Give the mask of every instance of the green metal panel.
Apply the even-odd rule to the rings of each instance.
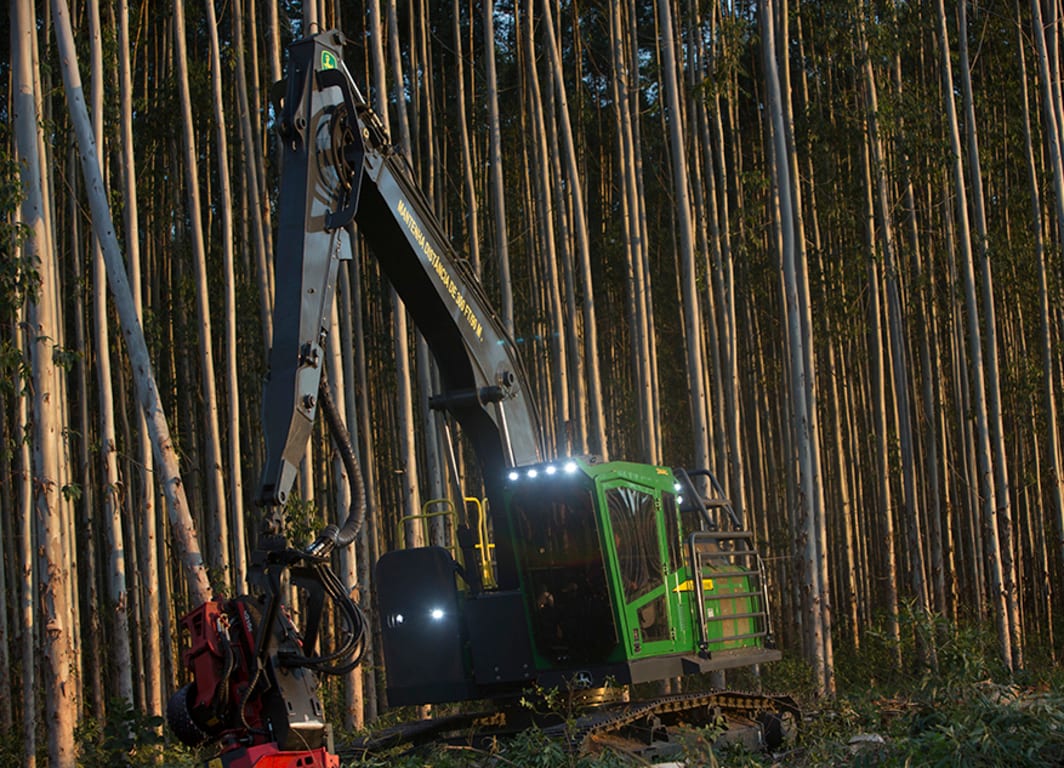
[[[697,654],[702,650],[698,603],[704,605],[708,652],[763,646],[758,634],[760,620],[751,616],[764,611],[759,585],[727,556],[703,562],[702,574],[692,574],[684,542],[701,527],[697,515],[679,501],[680,485],[670,468],[626,462],[595,463],[580,458],[513,469],[504,487],[504,497],[515,535],[514,547],[536,667],[540,670],[638,660],[662,655]]]

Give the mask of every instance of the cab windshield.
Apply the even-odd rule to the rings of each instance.
[[[523,582],[527,609],[532,622],[533,638],[540,655],[555,663],[603,661],[617,643],[608,592],[600,532],[592,489],[576,483],[563,483],[556,485],[530,486],[516,490],[511,498],[517,560]]]

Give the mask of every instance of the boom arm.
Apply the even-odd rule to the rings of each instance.
[[[472,442],[491,499],[499,493],[503,468],[545,459],[539,421],[515,347],[465,262],[459,259],[419,189],[405,160],[390,144],[382,125],[355,85],[342,60],[342,34],[333,31],[299,41],[290,47],[289,73],[280,110],[284,149],[279,218],[273,345],[262,413],[268,450],[258,498],[265,504],[283,504],[293,483],[315,416],[324,355],[323,346],[339,261],[349,259],[353,227],[355,223],[423,335],[437,362],[442,388],[430,401],[434,408],[450,411]]]

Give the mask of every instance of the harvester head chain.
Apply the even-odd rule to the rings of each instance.
[[[593,738],[613,735],[628,727],[643,726],[650,736],[663,727],[687,721],[694,725],[712,725],[718,718],[738,720],[756,721],[764,713],[789,714],[800,720],[800,711],[791,697],[732,691],[709,692],[672,695],[598,710],[579,717],[575,722],[544,729],[547,734],[565,739],[573,752],[588,752]]]

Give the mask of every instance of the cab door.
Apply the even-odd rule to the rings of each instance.
[[[611,587],[617,611],[618,626],[629,659],[674,652],[677,637],[673,627],[675,609],[667,584],[668,547],[662,523],[661,492],[652,488],[626,482],[606,485],[603,490],[607,518],[603,527],[607,538],[604,544],[611,574]]]

